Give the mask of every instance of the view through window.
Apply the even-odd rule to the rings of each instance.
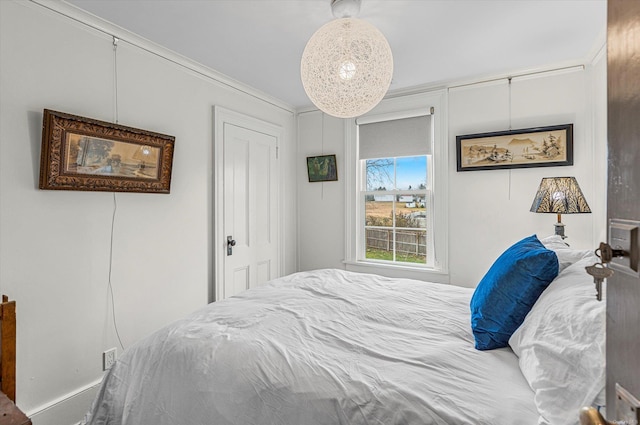
[[[427,264],[427,238],[428,208],[430,193],[427,169],[429,160],[429,155],[420,155],[416,156],[377,158],[362,160],[366,171],[366,188],[363,192],[365,217],[364,224],[365,259],[421,264]]]

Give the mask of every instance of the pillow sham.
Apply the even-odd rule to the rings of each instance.
[[[555,253],[545,248],[534,234],[517,242],[500,255],[476,287],[470,303],[471,313],[471,325],[475,340],[475,348],[479,350],[488,350],[508,346],[509,338],[521,323],[535,302],[546,287],[558,275],[558,261]]]
[[[546,248],[555,252],[558,258],[559,266],[559,272],[561,272],[569,266],[582,259],[590,255],[593,255],[593,251],[589,250],[579,250],[573,249],[565,243],[561,236],[557,235],[552,235],[539,240]]]
[[[576,413],[581,407],[591,405],[605,387],[605,302],[598,302],[592,278],[586,273],[585,268],[597,262],[598,258],[592,253],[567,268],[552,282],[539,298],[521,325],[510,338],[509,344],[519,359],[520,369],[535,394],[534,399],[541,417],[540,423],[559,425],[577,424]]]
[[[559,235],[551,235],[538,240],[548,249],[552,250],[559,249],[568,249],[571,247],[566,243],[564,242],[563,238]]]

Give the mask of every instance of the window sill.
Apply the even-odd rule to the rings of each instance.
[[[406,278],[432,282],[441,283],[449,283],[449,275],[447,271],[432,268],[411,266],[395,264],[385,264],[374,262],[345,260],[342,262],[346,265],[346,270],[358,272],[378,274],[384,276],[398,278]]]

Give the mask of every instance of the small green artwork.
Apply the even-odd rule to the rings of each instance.
[[[337,181],[338,179],[337,174],[336,155],[325,155],[319,156],[307,157],[307,166],[309,182],[314,182]]]

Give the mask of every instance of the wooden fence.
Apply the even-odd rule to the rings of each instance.
[[[426,231],[414,230],[396,230],[396,238],[395,243],[396,253],[403,254],[426,255],[427,250],[426,245]],[[394,230],[390,229],[372,228],[366,228],[366,247],[371,248],[389,251],[393,251],[393,234]]]

